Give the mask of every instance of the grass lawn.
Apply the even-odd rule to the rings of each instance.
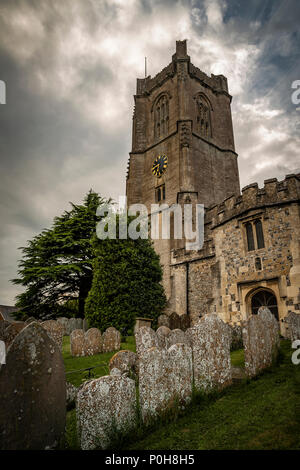
[[[194,397],[193,402],[183,415],[176,418],[169,418],[169,422],[159,422],[151,428],[145,429],[140,428],[122,444],[117,449],[143,450],[161,449],[168,450],[223,449],[300,449],[300,366],[293,365],[291,361],[292,352],[289,341],[282,341],[280,358],[276,365],[259,376],[251,380],[245,380],[229,387],[222,392],[206,396],[199,395]],[[66,448],[77,449],[78,445],[76,438],[76,417],[75,410],[68,412],[66,439]],[[76,362],[86,359],[92,362],[98,362],[108,361],[111,354],[99,355],[91,358],[71,359],[69,352],[64,354],[67,370],[84,367],[87,363]],[[231,355],[233,366],[243,366],[243,351],[234,351]],[[133,339],[129,337],[129,343],[122,343],[122,348],[134,349]],[[106,371],[98,374],[103,376]]]
[[[83,382],[91,378],[97,378],[104,375],[109,375],[109,366],[108,368],[109,361],[115,352],[106,353],[83,357],[72,357],[70,351],[70,340],[69,336],[65,336],[63,340],[63,355],[65,366],[67,381],[78,387]],[[126,342],[121,342],[121,349],[127,349],[135,352],[135,345],[134,336],[126,337]],[[84,369],[97,366],[95,367],[97,368],[90,371],[83,371],[80,369]]]

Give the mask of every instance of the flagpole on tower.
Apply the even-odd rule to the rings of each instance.
[[[145,57],[145,79],[147,76],[147,57]]]

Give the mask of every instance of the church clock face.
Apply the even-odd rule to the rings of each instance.
[[[167,169],[168,161],[168,157],[165,155],[161,155],[157,157],[153,163],[152,168],[152,173],[154,176],[161,177],[166,170]]]

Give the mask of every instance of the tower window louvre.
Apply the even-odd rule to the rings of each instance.
[[[167,96],[163,94],[159,99],[156,104],[154,113],[155,119],[154,127],[155,131],[155,138],[159,138],[163,136],[168,134],[169,128],[169,101]]]

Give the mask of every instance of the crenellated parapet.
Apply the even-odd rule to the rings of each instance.
[[[137,96],[151,94],[153,90],[162,86],[165,81],[177,74],[179,79],[182,79],[183,70],[182,66],[183,62],[187,63],[187,71],[191,78],[198,80],[204,87],[208,87],[215,93],[223,93],[228,94],[228,89],[227,78],[222,75],[213,75],[209,76],[191,63],[190,58],[187,54],[187,47],[185,39],[184,41],[176,41],[176,52],[172,57],[172,62],[162,69],[158,74],[153,77],[149,76],[141,79],[137,79]]]
[[[259,188],[257,183],[253,183],[247,186],[242,189],[242,194],[238,196],[233,195],[227,198],[220,204],[208,208],[205,215],[205,222],[211,224],[211,229],[226,222],[233,218],[241,215],[255,209],[293,202],[299,202],[300,198],[300,174],[291,174],[286,176],[284,180],[280,181],[275,178],[264,180],[264,188]]]

